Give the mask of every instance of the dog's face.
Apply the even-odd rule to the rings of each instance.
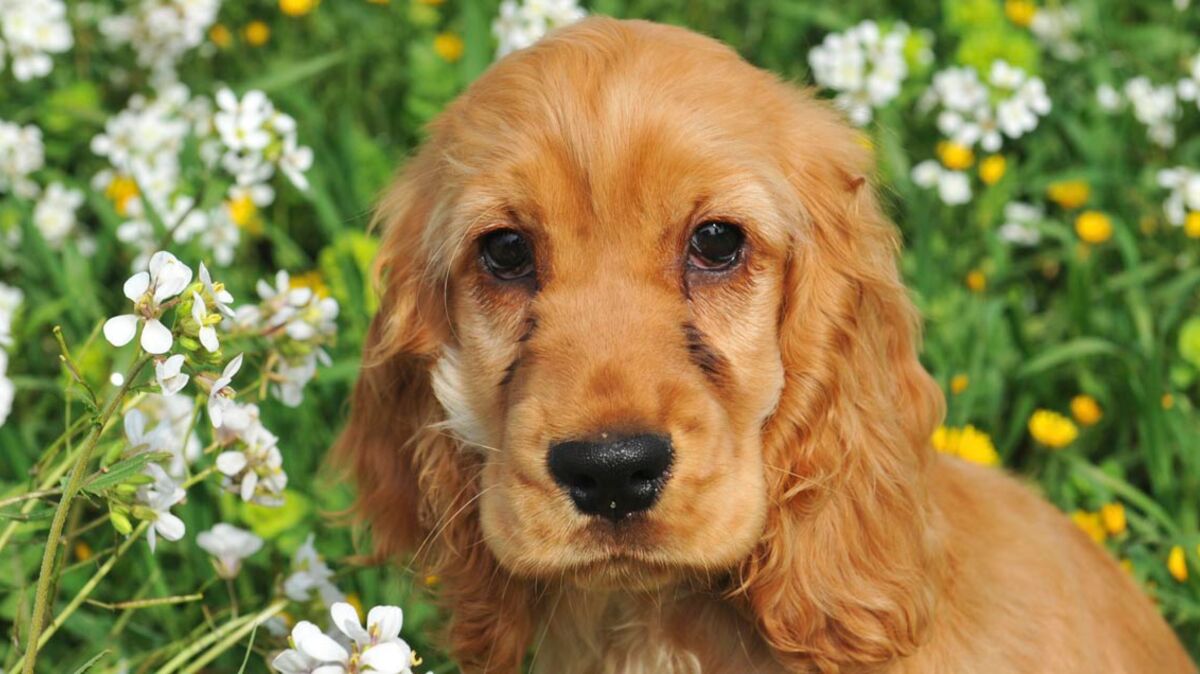
[[[851,130],[831,108],[761,72],[718,43],[678,28],[594,19],[558,33],[499,62],[446,110],[377,213],[386,230],[378,257],[385,281],[341,454],[353,458],[361,510],[370,520],[380,553],[411,552],[444,580],[460,657],[519,664],[532,610],[527,588],[561,581],[591,587],[649,588],[679,581],[715,585],[741,598],[778,654],[876,661],[914,644],[928,607],[921,573],[928,558],[923,483],[930,434],[940,414],[940,393],[915,358],[915,314],[897,274],[895,228],[882,216],[865,176],[872,161]]]

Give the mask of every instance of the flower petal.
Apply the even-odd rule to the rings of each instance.
[[[303,654],[323,663],[343,663],[349,658],[349,654],[341,645],[325,634],[315,625],[305,620],[296,625],[292,632],[292,637],[298,650]]]
[[[288,649],[277,655],[271,663],[271,666],[283,674],[307,674],[312,668],[311,660],[296,650]]]
[[[370,638],[368,633],[362,626],[356,610],[351,604],[344,602],[337,602],[330,607],[332,622],[338,629],[348,637],[361,645],[369,644]]]
[[[246,473],[242,480],[240,492],[243,501],[249,502],[253,499],[258,483],[258,473],[251,471]]]
[[[376,606],[371,609],[368,615],[367,622],[369,628],[375,628],[377,635],[377,641],[383,642],[398,638],[402,626],[403,614],[401,609],[396,606]]]
[[[146,272],[138,272],[128,279],[124,284],[123,290],[126,297],[132,301],[137,302],[145,293],[149,287],[150,283],[150,275]]]
[[[243,361],[243,354],[239,354],[229,362],[225,367],[222,373],[222,378],[231,380],[234,375],[239,371]]]
[[[223,474],[229,476],[235,475],[247,466],[247,459],[244,453],[239,451],[225,451],[218,455],[215,463],[218,470]]]
[[[178,517],[167,511],[160,511],[154,523],[154,527],[166,540],[173,541],[177,541],[181,539],[186,531],[185,523]]]
[[[143,329],[141,339],[141,345],[145,351],[151,354],[158,355],[165,353],[170,350],[173,340],[171,331],[157,319],[149,319]]]
[[[219,343],[216,331],[212,326],[206,326],[200,329],[198,336],[201,344],[209,353],[216,352],[219,347]]]
[[[389,641],[368,648],[361,654],[360,661],[372,671],[382,674],[400,674],[408,670],[411,663],[411,650],[404,642],[394,641]]]
[[[138,316],[131,314],[127,314],[110,318],[104,323],[103,330],[106,340],[110,342],[113,346],[120,347],[126,345],[133,339],[136,334],[138,321]]]

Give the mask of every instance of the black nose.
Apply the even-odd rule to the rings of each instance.
[[[580,512],[618,521],[631,514],[648,509],[653,505],[666,481],[672,455],[670,439],[663,436],[644,434],[622,437],[608,437],[598,441],[568,441],[551,445],[548,461],[550,471],[554,478],[567,492]]]

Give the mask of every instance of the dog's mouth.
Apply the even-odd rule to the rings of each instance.
[[[673,566],[660,561],[651,560],[637,554],[617,552],[588,561],[571,565],[564,572],[564,577],[576,586],[591,589],[605,590],[620,589],[630,591],[646,591],[656,589],[672,583],[679,576],[679,570]]]

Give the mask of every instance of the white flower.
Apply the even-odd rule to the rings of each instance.
[[[413,657],[411,649],[399,636],[402,620],[402,610],[394,606],[373,607],[369,612],[366,629],[362,626],[355,610],[350,604],[342,602],[331,606],[332,623],[350,640],[348,650],[313,624],[303,620],[294,628],[290,639],[294,647],[282,652],[271,664],[284,674],[331,674],[335,672],[377,672],[381,674],[410,674]]]
[[[344,596],[332,582],[333,572],[319,556],[314,545],[315,536],[311,533],[303,544],[294,553],[292,563],[293,572],[285,579],[283,587],[285,595],[293,601],[306,602],[310,600],[312,592],[316,590],[324,603],[328,605],[341,601]]]
[[[180,480],[187,473],[187,466],[195,462],[202,454],[202,445],[194,427],[194,402],[191,398],[183,396],[170,396],[151,393],[143,397],[137,408],[145,414],[147,419],[156,424],[154,432],[163,437],[161,450],[172,452],[172,458],[166,467],[169,475]]]
[[[141,411],[135,408],[128,411],[123,418],[124,430],[130,449],[133,454],[162,451],[165,447],[167,438],[157,429],[146,433],[146,417]]]
[[[279,161],[279,166],[281,170],[297,189],[304,191],[308,189],[309,183],[304,173],[310,169],[313,163],[313,153],[310,148],[303,146],[298,146],[294,135],[285,137],[283,149]]]
[[[135,303],[135,313],[122,315],[108,319],[103,326],[104,337],[113,345],[119,347],[129,343],[136,334],[138,321],[145,321],[140,344],[146,352],[156,355],[166,353],[172,346],[173,338],[170,330],[159,320],[163,310],[160,304],[182,292],[191,283],[192,271],[172,254],[160,250],[152,256],[149,262],[149,272],[137,272],[124,283],[124,295]]]
[[[1181,114],[1175,86],[1167,84],[1156,86],[1145,77],[1135,77],[1125,83],[1124,90],[1125,97],[1131,105],[1136,118],[1147,127],[1147,135],[1154,142],[1162,147],[1172,147],[1176,141],[1175,124]]]
[[[209,272],[202,261],[199,265],[199,270],[198,275],[204,287],[218,312],[227,317],[232,318],[234,313],[230,306],[234,301],[232,294],[220,283],[215,284],[212,280]]]
[[[1111,85],[1107,83],[1103,83],[1097,87],[1096,96],[1097,102],[1104,111],[1113,112],[1119,110],[1123,103],[1122,95]]]
[[[990,153],[1000,151],[1005,137],[1015,140],[1034,130],[1042,117],[1049,113],[1051,104],[1043,81],[1004,61],[995,61],[992,66],[986,84],[981,81],[978,73],[971,67],[947,68],[934,75],[932,85],[918,106],[926,112],[940,106],[936,119],[939,131],[955,142],[968,147],[979,146]]]
[[[915,184],[924,188],[930,188],[936,185],[944,169],[938,161],[934,160],[924,160],[916,165],[912,171],[912,178]]]
[[[211,529],[197,535],[197,545],[216,558],[215,565],[218,575],[223,578],[233,578],[238,575],[243,560],[257,552],[263,547],[263,540],[255,534],[225,523],[218,523]]]
[[[229,386],[233,378],[240,369],[243,361],[243,354],[239,354],[226,365],[222,373],[213,383],[211,387],[207,405],[208,412],[212,425],[216,428],[220,428],[222,424],[224,411],[233,405],[234,390]]]
[[[146,474],[153,477],[154,483],[139,488],[137,498],[140,504],[152,511],[153,517],[152,524],[147,533],[147,539],[152,553],[156,546],[156,535],[161,535],[165,540],[176,541],[182,538],[186,529],[184,522],[168,510],[186,496],[186,492],[157,464],[151,463],[146,466]]]
[[[549,31],[575,22],[586,16],[586,12],[578,6],[577,0],[525,0],[519,4],[516,0],[502,0],[499,15],[493,22],[492,31],[498,42],[496,58],[500,58],[512,52],[532,45]]]
[[[10,191],[21,198],[31,198],[37,195],[38,187],[35,183],[28,176],[44,166],[44,152],[41,130],[33,125],[23,126],[0,120],[0,195]]]
[[[15,386],[3,370],[4,368],[0,367],[0,426],[3,426],[11,412],[13,402],[15,395]],[[0,350],[0,365],[6,365],[7,354]]]
[[[1004,211],[1006,221],[997,232],[1001,239],[1011,244],[1031,247],[1037,245],[1040,240],[1040,232],[1035,225],[1042,220],[1044,214],[1042,209],[1023,202],[1015,201],[1007,204]]]
[[[939,162],[932,160],[926,160],[919,163],[913,168],[911,177],[914,183],[923,188],[937,188],[939,197],[946,205],[957,205],[969,202],[972,195],[969,179],[965,173],[946,169]]]
[[[265,127],[267,122],[274,113],[273,106],[262,91],[254,90],[247,92],[240,101],[230,89],[224,88],[218,91],[215,99],[219,109],[214,118],[214,125],[226,147],[234,151],[262,152],[271,141],[271,135]]]
[[[198,338],[202,346],[210,353],[218,351],[219,343],[214,322],[210,320],[205,301],[197,292],[193,291],[192,319],[198,324]]]
[[[1191,169],[1183,166],[1178,166],[1171,169],[1162,169],[1157,176],[1158,185],[1170,191],[1163,205],[1165,215],[1168,222],[1175,226],[1182,226],[1185,222],[1189,213],[1200,213],[1200,172]],[[0,325],[0,334],[2,334],[3,325]]]
[[[52,69],[53,63],[49,54],[66,52],[73,46],[73,38],[66,17],[66,8],[62,0],[20,0],[0,3],[0,55],[2,58],[5,44],[12,60],[11,67],[15,79],[23,81],[46,76]],[[4,64],[0,57],[0,68]]]
[[[818,84],[838,92],[834,102],[847,112],[853,124],[863,126],[870,122],[874,109],[882,107],[897,97],[908,71],[903,48],[910,32],[907,25],[898,22],[888,33],[882,33],[875,22],[867,20],[844,32],[827,35],[822,43],[809,52],[809,63]]]
[[[163,395],[173,395],[179,392],[189,381],[189,375],[181,371],[185,359],[183,355],[177,354],[164,359],[155,359],[155,371],[156,381],[161,390]]]
[[[219,436],[226,442],[236,441],[238,449],[230,449],[219,454],[216,460],[216,467],[226,478],[223,484],[227,490],[239,494],[244,501],[271,507],[283,506],[283,493],[287,483],[287,476],[282,467],[282,456],[278,448],[278,437],[265,428],[257,418],[257,409],[254,405],[235,406],[227,411],[225,424],[220,430]]]
[[[76,225],[76,210],[83,204],[83,193],[78,190],[66,188],[62,183],[54,182],[49,185],[35,206],[33,221],[46,243],[53,249],[59,249]]]
[[[23,301],[24,295],[20,288],[10,286],[0,282],[0,347],[10,347],[13,342],[11,330],[16,312]]]
[[[220,5],[220,0],[137,0],[127,4],[127,11],[102,19],[99,32],[116,45],[128,44],[136,51],[138,64],[151,70],[154,83],[159,86],[176,81],[175,66],[187,51],[202,44],[209,27],[215,22]]]
[[[1079,11],[1075,7],[1069,6],[1052,7],[1046,6],[1037,9],[1030,25],[1030,30],[1042,45],[1046,46],[1057,59],[1071,62],[1078,60],[1083,54],[1082,47],[1074,40],[1074,36],[1082,26],[1082,19]]]

